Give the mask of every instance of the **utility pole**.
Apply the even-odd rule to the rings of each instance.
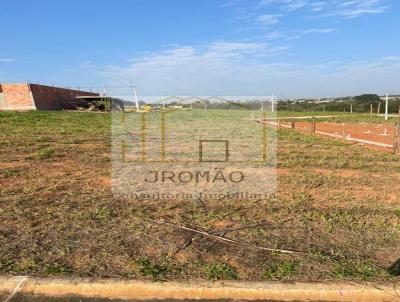
[[[136,107],[137,112],[141,111],[140,110],[139,102],[138,99],[137,94],[137,90],[135,85],[133,85],[133,82],[130,82],[131,84],[132,85],[127,87],[134,89],[133,90],[133,94],[134,100]]]
[[[274,102],[275,100],[274,101],[274,96],[272,93],[271,106],[271,111],[274,112],[275,112]]]
[[[164,100],[165,96],[164,98],[164,93],[162,93],[162,107],[165,108],[165,98]]]
[[[133,86],[134,98],[135,103],[137,112],[141,111],[140,110],[140,108],[137,96],[137,91],[136,86]]]
[[[389,120],[388,119],[388,108],[389,96],[390,95],[386,94],[385,105],[385,121]]]

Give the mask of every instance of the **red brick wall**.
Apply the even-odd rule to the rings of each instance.
[[[71,109],[75,109],[78,104],[83,102],[75,97],[79,96],[88,96],[90,95],[97,96],[97,93],[93,93],[60,88],[34,84],[0,84],[0,94],[2,90],[2,99],[0,103],[0,110],[48,110]]]
[[[0,109],[9,110],[34,110],[35,107],[30,89],[28,84],[1,84],[3,93],[3,100]]]
[[[5,104],[4,99],[3,92],[1,84],[0,85],[0,110],[5,107]]]
[[[75,109],[78,104],[83,102],[75,98],[78,96],[90,96],[88,95],[98,96],[98,93],[93,93],[87,92],[47,86],[34,84],[30,84],[31,89],[34,99],[37,110],[46,110],[69,109]]]

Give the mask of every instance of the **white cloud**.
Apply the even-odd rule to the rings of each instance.
[[[243,52],[246,53],[255,53],[266,49],[266,46],[264,44],[256,43],[248,43],[228,42],[215,42],[210,44],[209,49],[210,52],[214,52],[220,54],[234,54],[236,55]]]
[[[227,1],[222,4],[221,3],[221,7],[230,7],[235,5],[239,3],[240,0],[229,0]]]
[[[103,69],[101,73],[103,80],[111,85],[125,84],[133,81],[138,87],[142,95],[157,95],[163,92],[167,95],[267,95],[274,93],[282,97],[315,97],[353,95],[365,92],[374,92],[379,93],[394,92],[398,89],[397,76],[400,65],[398,57],[385,57],[373,61],[348,63],[332,62],[311,65],[301,64],[292,64],[278,61],[273,55],[287,50],[287,46],[275,47],[257,43],[246,43],[216,42],[202,48],[198,48],[191,46],[184,46],[144,55],[134,61],[127,66],[109,66]]]
[[[314,28],[312,29],[305,30],[301,33],[305,34],[318,33],[330,33],[336,30],[331,28],[327,29],[318,29]]]
[[[389,61],[400,61],[400,56],[386,56],[388,57],[383,57],[382,60]]]
[[[389,6],[385,4],[388,1],[384,0],[355,0],[351,1],[342,2],[335,5],[331,11],[327,13],[327,16],[339,16],[350,19],[370,14],[380,14],[386,12]]]
[[[10,58],[4,58],[0,57],[0,62],[7,63],[15,62],[15,60]]]
[[[307,3],[306,1],[292,1],[285,6],[285,7],[287,11],[295,11],[303,8],[306,7]]]
[[[253,77],[250,75],[245,75],[241,66],[245,63],[257,68],[257,62],[260,57],[267,57],[287,50],[288,46],[269,47],[268,45],[257,43],[245,43],[215,42],[202,49],[197,49],[191,46],[185,46],[154,53],[144,55],[128,66],[109,66],[101,73],[105,78],[114,83],[125,83],[133,80],[143,92],[147,94],[152,94],[157,93],[161,90],[171,94],[201,94],[205,92],[212,94],[222,94],[223,91],[228,91],[230,86],[240,86],[244,78]]]
[[[319,1],[317,2],[312,2],[310,5],[312,11],[317,12],[321,11],[326,7],[328,3],[325,1]]]
[[[284,38],[288,38],[288,36],[287,35],[282,33],[278,31],[271,31],[273,32],[269,32],[265,34],[264,38],[270,41],[273,40],[281,39]]]
[[[385,12],[386,8],[382,7],[381,8],[371,9],[358,9],[346,10],[341,12],[337,12],[336,15],[342,16],[348,18],[354,18],[367,14],[379,14]]]
[[[363,15],[384,13],[389,7],[387,4],[389,0],[353,0],[349,1],[329,0],[324,1],[296,0],[260,0],[257,7],[275,7],[287,12],[291,12],[308,8],[311,12],[323,14],[320,16],[338,16],[350,19],[362,16]]]
[[[283,16],[280,14],[265,14],[257,17],[257,21],[263,25],[274,25],[278,23],[279,23],[279,18]]]
[[[264,7],[273,5],[277,5],[286,11],[295,11],[303,8],[307,6],[308,4],[306,0],[260,0],[256,7]]]
[[[358,4],[359,1],[346,1],[348,2],[339,3],[338,6],[341,7],[346,7],[351,6],[357,4]]]

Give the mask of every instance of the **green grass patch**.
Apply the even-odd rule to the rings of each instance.
[[[223,262],[215,261],[217,262],[212,262],[207,264],[205,267],[205,272],[208,280],[234,280],[238,277],[236,272],[234,268],[233,268],[229,265]]]
[[[156,280],[159,280],[166,279],[169,275],[173,273],[175,269],[171,264],[169,259],[164,258],[162,262],[163,263],[156,263],[152,262],[149,258],[145,257],[143,258],[142,258],[137,261],[137,265],[139,266],[139,271],[142,276],[147,277],[151,277]]]
[[[267,280],[279,280],[293,277],[296,273],[297,268],[298,270],[299,263],[296,261],[292,260],[288,260],[288,261],[279,262],[277,263],[273,263],[264,270],[263,277]]]
[[[5,169],[1,171],[1,174],[5,177],[3,178],[8,178],[14,176],[15,176],[21,173],[21,169],[15,168],[7,168],[9,169]]]

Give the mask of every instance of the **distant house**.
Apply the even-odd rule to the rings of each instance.
[[[16,84],[0,84],[0,110],[51,110],[70,109],[74,109],[83,101],[76,97],[83,96],[98,96],[100,94],[88,92],[61,88],[27,83],[20,83]]]

